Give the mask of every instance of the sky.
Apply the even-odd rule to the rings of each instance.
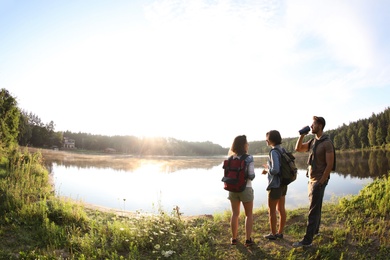
[[[245,134],[250,142],[264,140],[267,130],[278,130],[284,138],[299,136],[297,130],[312,123],[312,116],[323,116],[326,120],[326,131],[384,111],[390,104],[390,1],[384,0],[265,1],[259,0],[114,0],[72,0],[60,1],[38,0],[0,0],[0,88],[5,88],[15,97],[21,109],[38,116],[44,124],[54,121],[55,131],[66,131],[105,135],[128,135],[140,137],[171,137],[179,140],[200,142],[209,141],[229,148],[235,136]]]

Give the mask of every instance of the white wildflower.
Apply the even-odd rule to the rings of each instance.
[[[176,252],[172,250],[164,251],[164,250],[161,252],[163,256],[167,258],[171,256],[171,255],[175,253]]]

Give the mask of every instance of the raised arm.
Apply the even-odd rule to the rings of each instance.
[[[295,151],[300,152],[307,152],[309,149],[309,145],[310,141],[303,143],[303,140],[305,136],[304,134],[303,134],[299,136],[299,140],[298,138],[295,148]]]

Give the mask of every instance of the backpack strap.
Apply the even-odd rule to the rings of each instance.
[[[240,159],[244,160],[250,155],[246,154],[244,154],[240,156]]]
[[[312,144],[314,140],[314,138],[311,138],[308,143],[308,149],[310,150]]]
[[[248,164],[245,162],[245,178],[247,179],[249,175],[248,170]],[[244,154],[240,156],[240,159],[245,161],[247,157],[249,156],[248,154]]]
[[[246,154],[244,154],[236,157],[239,157],[240,160],[246,160],[246,158],[250,155]],[[232,155],[228,157],[229,165],[230,168],[230,162],[233,160],[234,156],[235,155]],[[247,176],[248,174],[248,166],[246,163],[246,167],[245,172]]]

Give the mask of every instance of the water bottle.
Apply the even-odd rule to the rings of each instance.
[[[300,130],[299,129],[299,133],[300,135],[305,134],[305,135],[309,133],[311,129],[310,126],[306,126]]]

